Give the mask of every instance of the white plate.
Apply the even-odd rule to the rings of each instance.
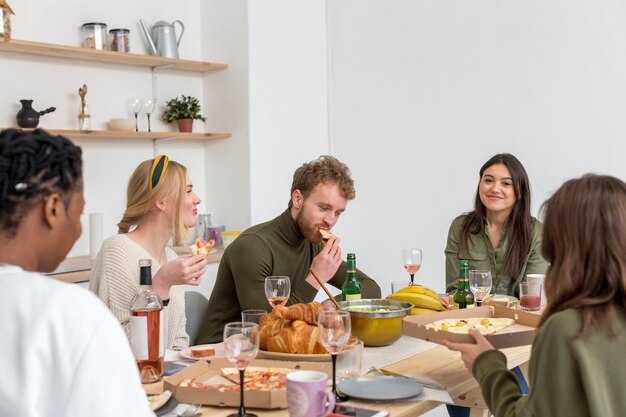
[[[353,398],[378,401],[384,401],[405,399],[417,396],[423,391],[423,385],[411,379],[388,376],[376,376],[374,377],[362,377],[344,380],[338,383],[337,388],[343,393]]]
[[[183,358],[196,361],[199,360],[204,360],[209,361],[214,358],[221,358],[226,357],[223,341],[222,343],[212,344],[198,345],[186,348],[180,351],[179,353]],[[211,348],[215,350],[215,356],[209,356],[201,358],[196,358],[191,355],[191,348]]]

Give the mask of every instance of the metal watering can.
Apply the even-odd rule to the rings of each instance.
[[[182,21],[176,20],[171,23],[163,21],[159,21],[154,24],[151,30],[151,34],[143,20],[140,18],[140,23],[145,36],[148,41],[152,54],[168,58],[179,58],[178,49],[179,44],[185,29]],[[179,24],[181,28],[180,36],[176,39],[175,23]]]

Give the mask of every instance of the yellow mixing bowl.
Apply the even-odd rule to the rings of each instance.
[[[355,300],[339,302],[341,309],[350,312],[351,320],[352,334],[364,342],[365,346],[383,346],[392,344],[401,337],[403,318],[409,314],[413,304],[401,301],[382,299],[363,299],[361,300]]]

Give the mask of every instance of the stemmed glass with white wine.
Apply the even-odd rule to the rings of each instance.
[[[225,325],[223,335],[224,347],[228,360],[238,368],[240,379],[240,404],[238,413],[229,415],[228,417],[258,417],[254,414],[246,413],[244,402],[244,373],[246,368],[251,361],[256,358],[259,347],[259,332],[257,324],[248,322],[233,322]]]
[[[128,101],[128,107],[130,111],[134,114],[135,122],[135,131],[137,132],[139,131],[138,126],[138,117],[140,112],[142,111],[144,103],[142,99],[140,98],[133,98],[129,100]]]
[[[351,327],[350,312],[341,310],[324,310],[319,314],[318,321],[319,339],[322,344],[331,355],[332,363],[332,391],[335,397],[336,402],[343,402],[349,399],[347,396],[338,394],[336,388],[336,363],[338,353],[342,351],[349,339],[351,334]]]
[[[265,294],[268,301],[272,308],[279,306],[284,306],[288,301],[290,294],[290,279],[286,276],[270,276],[265,278]]]
[[[409,273],[410,277],[410,285],[414,285],[414,276],[419,270],[421,266],[422,260],[422,250],[417,248],[407,248],[402,250],[403,263],[405,270]]]
[[[485,270],[469,270],[469,279],[470,289],[473,293],[476,306],[480,306],[490,293],[492,286],[492,275],[491,271]]]
[[[156,106],[156,99],[145,99],[143,100],[142,111],[147,114],[148,128],[148,132],[151,132],[151,115],[154,111]]]

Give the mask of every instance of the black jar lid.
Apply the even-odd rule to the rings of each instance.
[[[127,34],[131,31],[129,29],[121,28],[115,28],[117,29],[113,29],[109,30],[109,33],[114,33]]]
[[[97,22],[91,22],[87,23],[85,23],[81,26],[83,27],[94,26],[102,26],[106,27],[107,25],[105,23]]]

